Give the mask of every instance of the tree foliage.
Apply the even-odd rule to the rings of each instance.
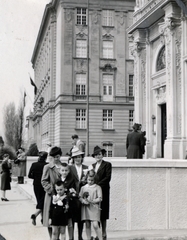
[[[19,106],[17,112],[16,109],[15,104],[12,102],[5,106],[4,111],[4,122],[5,136],[5,140],[7,144],[7,145],[11,146],[15,149],[17,150],[23,143],[23,130],[24,112],[24,107],[21,103]]]

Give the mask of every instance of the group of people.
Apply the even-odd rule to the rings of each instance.
[[[48,232],[51,240],[65,239],[66,227],[68,230],[69,240],[73,240],[75,223],[77,223],[78,233],[78,240],[83,240],[82,236],[83,228],[85,227],[87,238],[89,240],[103,240],[107,239],[107,234],[106,229],[109,216],[110,179],[111,181],[112,166],[110,162],[103,160],[106,151],[98,146],[94,148],[92,156],[96,161],[90,166],[84,165],[84,156],[85,154],[83,141],[78,141],[77,135],[73,135],[72,138],[74,142],[74,146],[71,150],[71,155],[70,157],[73,163],[61,162],[62,151],[60,147],[55,146],[51,148],[49,154],[50,158],[49,163],[45,163],[49,153],[42,151],[39,154],[38,162],[33,163],[29,171],[29,177],[34,179],[33,184],[37,202],[37,212],[31,215],[32,223],[36,226],[36,219],[39,214],[41,214],[41,221],[44,226],[48,228]],[[95,237],[92,236],[91,232],[92,226],[95,231]],[[75,136],[77,141],[74,140]]]
[[[9,201],[6,196],[6,192],[7,190],[11,190],[11,184],[10,184],[12,179],[11,176],[12,163],[10,159],[10,157],[8,153],[3,154],[3,158],[1,166],[1,201]],[[17,158],[14,160],[17,165],[19,166],[18,169],[18,183],[23,183],[24,176],[26,175],[26,155],[23,148],[21,147],[20,147],[17,152]]]

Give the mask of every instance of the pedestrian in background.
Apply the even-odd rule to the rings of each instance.
[[[102,234],[103,240],[106,240],[107,238],[107,234],[106,230],[107,224],[107,219],[109,219],[110,198],[110,183],[112,171],[112,165],[111,163],[104,160],[103,159],[104,155],[106,154],[106,150],[105,149],[101,149],[99,146],[95,146],[93,152],[92,157],[94,157],[96,162],[91,166],[94,170],[96,174],[94,179],[95,183],[96,184],[100,186],[102,190],[102,194],[101,211],[101,218]]]
[[[36,209],[38,209],[35,213],[31,215],[32,223],[34,225],[36,225],[36,219],[39,214],[41,214],[41,221],[43,224],[43,208],[44,204],[45,192],[43,187],[41,183],[42,173],[43,175],[43,169],[46,164],[47,164],[46,161],[48,154],[48,153],[44,151],[40,151],[39,154],[38,161],[33,163],[32,164],[30,169],[28,175],[29,178],[33,179],[33,186],[34,192],[36,199],[37,202]]]
[[[10,171],[12,167],[11,160],[9,158],[9,154],[4,154],[3,156],[3,160],[1,166],[2,171],[1,172],[1,187],[2,195],[1,200],[4,201],[9,201],[6,197],[6,190],[11,190],[11,184],[10,186],[11,178],[11,173]]]
[[[86,184],[86,175],[88,167],[89,166],[87,166],[83,164],[84,158],[84,152],[80,151],[78,147],[75,146],[72,150],[71,158],[73,159],[74,165],[71,165],[70,167],[70,171],[75,181],[76,189],[75,189],[78,194],[79,194],[81,187]],[[78,240],[83,240],[82,236],[83,228],[83,223],[81,220],[81,205],[80,201],[75,199],[74,202],[74,213],[72,217],[73,222],[73,226],[74,228],[74,223],[77,222],[78,228]]]
[[[52,146],[51,142],[48,142],[47,145],[47,150],[48,156],[46,162],[49,163],[52,159],[52,158],[49,154],[52,148]]]
[[[46,165],[44,166],[43,173],[41,181],[41,183],[45,191],[46,192],[44,201],[43,218],[43,226],[48,227],[48,233],[49,231],[50,240],[52,237],[52,228],[49,222],[50,209],[52,200],[52,195],[56,194],[55,193],[55,189],[54,184],[59,180],[61,180],[61,172],[60,174],[61,167],[61,163],[60,158],[62,154],[61,148],[54,146],[51,150],[49,154],[52,158],[52,161]]]
[[[75,135],[71,135],[73,136],[71,137],[73,141],[72,143],[74,147],[75,145],[81,152],[85,152],[85,143],[81,140],[80,140],[78,135],[74,134]]]
[[[133,132],[129,133],[127,136],[126,143],[127,155],[127,159],[142,159],[143,157],[144,152],[145,152],[144,148],[145,146],[145,142],[142,133],[138,132],[139,128],[139,124],[135,123],[133,126]]]
[[[23,184],[24,182],[24,176],[26,176],[26,162],[27,158],[26,156],[25,149],[21,147],[20,147],[17,152],[18,168],[18,182],[19,184]]]

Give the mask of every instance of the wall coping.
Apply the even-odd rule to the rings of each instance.
[[[112,163],[112,167],[129,168],[187,168],[187,160],[175,159],[165,159],[161,158],[157,159],[127,159],[123,157],[116,157],[110,158],[106,157],[103,159]],[[90,157],[85,157],[84,159],[84,163],[88,165],[90,165],[94,163],[95,162],[94,158]],[[27,161],[37,161],[38,157],[37,156],[35,157],[28,156],[27,159]],[[69,157],[65,156],[61,156],[61,161],[67,161]]]

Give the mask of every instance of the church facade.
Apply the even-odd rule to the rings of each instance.
[[[88,154],[92,153],[94,146],[99,145],[107,150],[107,156],[126,156],[126,151],[125,144],[128,131],[132,128],[134,109],[134,91],[133,86],[134,74],[133,57],[129,50],[132,43],[128,38],[128,34],[126,30],[132,23],[132,17],[136,1],[112,0],[107,1],[103,0],[53,0],[46,6],[31,61],[33,65],[34,73],[34,80],[37,90],[35,97],[33,113],[27,118],[28,122],[29,141],[35,141],[40,149],[46,150],[48,142],[61,147],[64,155],[68,152],[71,147],[71,136],[76,133],[88,146],[87,135],[89,130],[89,141]]]
[[[135,11],[133,15],[133,23],[128,29],[129,36],[133,42],[131,50],[134,57],[135,111],[134,121],[142,124],[142,126],[146,131],[147,144],[146,149],[146,158],[156,158],[179,159],[185,158],[187,145],[187,55],[187,0],[136,0],[136,4]]]

